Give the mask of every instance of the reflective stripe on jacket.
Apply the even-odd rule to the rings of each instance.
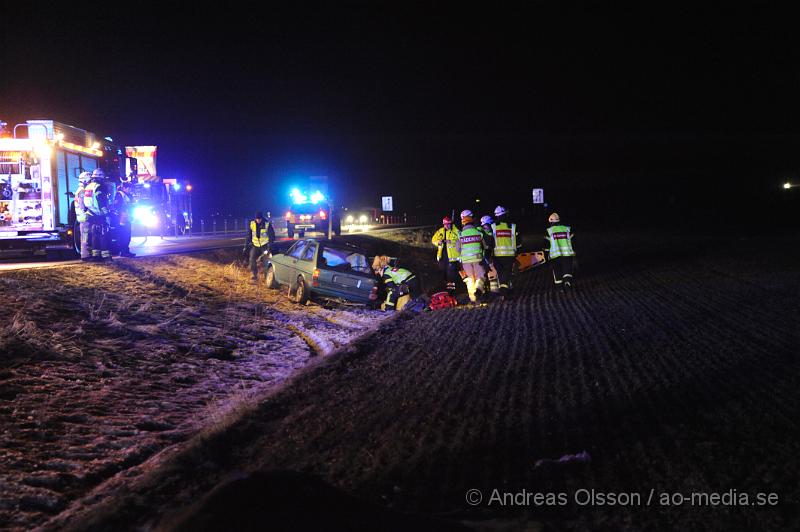
[[[512,257],[516,255],[517,247],[517,231],[516,224],[509,224],[506,222],[492,224],[492,231],[494,238],[494,256],[501,257]]]
[[[96,181],[91,181],[84,189],[84,204],[86,211],[94,215],[103,215],[108,213],[107,200],[103,195],[102,185]]]
[[[444,227],[439,228],[437,232],[433,236],[432,243],[437,246],[437,261],[441,260],[444,247],[446,244],[447,255],[449,262],[455,262],[459,260],[459,252],[457,248],[457,244],[460,234],[458,229],[454,226],[453,226],[448,230]]]
[[[75,207],[76,219],[79,223],[87,222],[87,217],[86,208],[84,204],[85,190],[84,185],[80,184],[77,190],[76,190],[73,202]]]
[[[575,253],[572,247],[571,240],[571,229],[569,226],[561,225],[555,225],[547,229],[547,238],[550,243],[550,259],[565,256],[575,256]]]
[[[460,258],[462,263],[473,263],[482,262],[484,255],[484,250],[485,246],[483,236],[483,232],[470,224],[466,224],[462,230],[459,238],[460,252]]]

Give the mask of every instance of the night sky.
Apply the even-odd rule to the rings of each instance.
[[[530,207],[530,188],[541,185],[551,206],[587,224],[658,218],[727,218],[784,201],[777,190],[789,178],[798,179],[798,114],[800,49],[790,14],[724,7],[704,12],[671,4],[660,10],[609,12],[607,7],[575,8],[557,12],[541,3],[523,11],[466,10],[438,2],[380,9],[352,3],[333,11],[278,12],[265,3],[266,14],[233,4],[171,12],[152,6],[111,13],[87,9],[83,12],[6,13],[0,47],[4,78],[0,87],[0,118],[12,124],[33,118],[51,118],[106,135],[124,144],[158,144],[159,175],[191,181],[196,187],[196,210],[248,214],[257,208],[283,210],[290,185],[304,175],[329,175],[338,203],[352,206],[377,205],[381,194],[392,194],[399,210],[437,212],[480,205],[504,203],[519,212]]]

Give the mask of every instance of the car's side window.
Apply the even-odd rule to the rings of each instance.
[[[287,255],[294,258],[300,258],[303,251],[306,247],[306,241],[298,241],[294,246]]]
[[[306,248],[304,252],[301,257],[301,260],[308,261],[313,260],[316,250],[317,246],[316,244],[309,244]]]

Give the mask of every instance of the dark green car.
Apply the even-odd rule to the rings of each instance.
[[[266,281],[268,288],[288,287],[289,297],[295,301],[304,304],[313,296],[368,305],[372,305],[377,301],[379,281],[371,270],[365,254],[357,249],[310,239],[301,239],[296,242],[284,253],[275,254],[266,260]]]

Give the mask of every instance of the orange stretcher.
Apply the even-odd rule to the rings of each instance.
[[[516,256],[516,260],[519,272],[523,272],[538,265],[544,264],[546,260],[544,251],[535,251],[531,252],[521,253]]]

